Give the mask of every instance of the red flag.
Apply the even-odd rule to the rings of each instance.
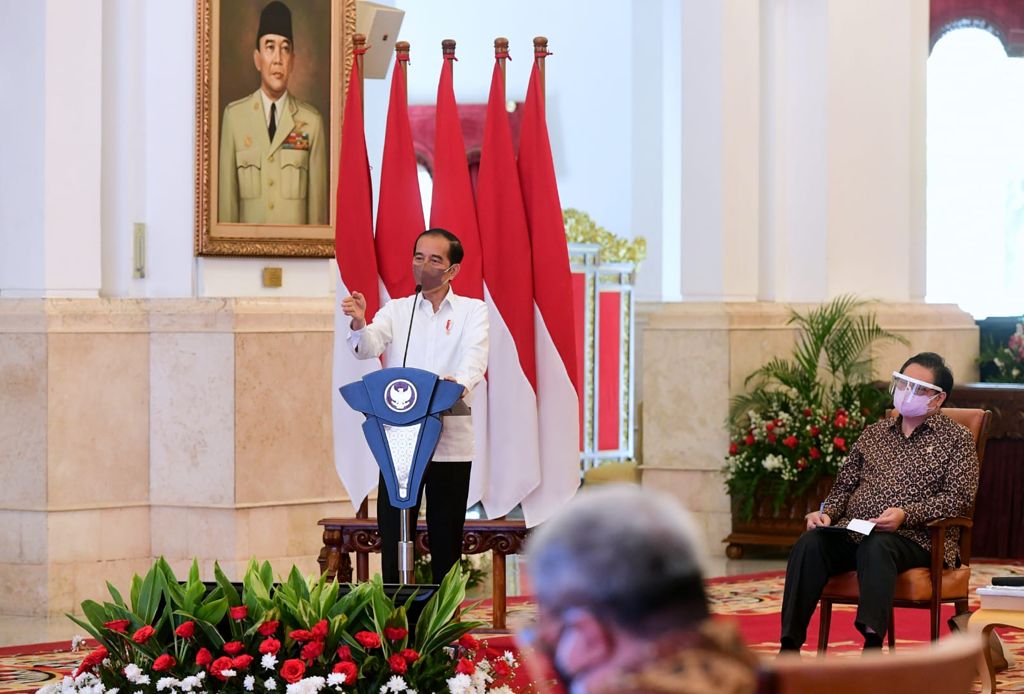
[[[438,89],[435,116],[434,162],[430,225],[447,229],[459,237],[466,253],[459,273],[453,283],[455,290],[462,295],[480,299],[484,299],[480,238],[466,152],[453,89],[453,59],[446,58],[443,63]]]
[[[398,57],[393,71],[382,163],[375,243],[381,279],[390,297],[395,298],[412,294],[416,289],[411,267],[411,258],[416,237],[424,230],[422,203],[418,181],[418,174],[408,113],[406,78],[402,63],[408,61],[407,55]]]
[[[341,299],[356,290],[366,297],[366,321],[370,321],[380,305],[379,284],[372,229],[372,191],[363,124],[361,84],[358,72],[358,61],[354,61],[347,93],[341,139],[340,166],[338,184],[335,247],[340,276],[337,284],[335,314],[335,333],[332,376],[332,399],[334,448],[336,468],[354,506],[358,508],[364,498],[377,486],[378,469],[361,431],[362,415],[352,410],[341,398],[338,388],[380,368],[379,360],[357,360],[347,345],[350,321],[340,310]]]
[[[546,122],[539,67],[534,63],[521,123],[518,166],[532,249],[534,297],[538,313],[536,341],[541,485],[523,501],[523,511],[541,523],[573,496],[580,483],[579,437],[579,395],[572,282],[562,214]]]
[[[483,501],[489,516],[504,515],[524,499],[541,482],[537,443],[536,376],[533,283],[530,257],[531,247],[504,97],[504,76],[496,60],[487,109],[477,188],[477,207],[482,249],[485,295],[490,311],[490,345],[488,371],[488,401],[490,469],[491,481]],[[527,515],[527,525],[535,525],[534,519]]]
[[[463,245],[464,256],[459,273],[453,282],[453,288],[458,294],[484,300],[481,245],[466,150],[453,89],[454,54],[446,54],[443,62],[436,100],[433,183],[430,219],[430,226],[444,228],[458,236]],[[487,379],[475,387],[470,397],[474,432],[474,453],[468,502],[471,506],[485,497],[489,480]]]

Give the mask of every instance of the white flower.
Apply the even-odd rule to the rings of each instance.
[[[165,689],[171,688],[180,684],[177,679],[173,677],[163,677],[158,680],[156,686],[157,691],[162,691]]]
[[[229,678],[234,676],[238,673],[233,669],[225,669],[221,671],[222,677]]]
[[[326,683],[330,686],[340,686],[344,684],[346,677],[345,673],[337,673],[331,672],[327,677]]]
[[[762,462],[762,466],[767,470],[772,471],[781,468],[783,465],[783,460],[780,456],[773,454],[769,454]]]
[[[503,687],[493,688],[489,690],[489,694],[515,694],[508,686],[501,686]]]
[[[467,674],[459,673],[445,682],[448,684],[450,694],[466,694],[472,685],[472,680]]]
[[[385,684],[381,686],[379,690],[379,694],[387,694],[388,690],[388,688],[387,684]]]
[[[189,692],[195,687],[199,685],[201,681],[201,678],[197,676],[190,676],[183,679],[180,683],[180,687],[182,691]],[[205,674],[201,672],[200,674]]]
[[[510,651],[506,650],[502,657],[509,665],[513,666],[517,666],[517,662],[514,653]]]
[[[107,694],[118,694],[119,692],[119,688],[112,688],[107,690]]]
[[[402,692],[407,689],[407,685],[404,679],[400,676],[395,675],[390,678],[387,683],[387,688],[393,692]]]
[[[277,689],[277,685],[276,681],[272,678],[268,678],[264,683],[264,688],[269,691],[273,691]]]
[[[261,665],[264,669],[273,671],[278,661],[275,655],[270,653],[268,653],[263,655],[261,661]]]
[[[141,668],[137,665],[133,663],[129,663],[123,670],[125,676],[129,681],[134,683],[142,674]]]
[[[244,678],[243,685],[246,691],[254,691],[255,677],[251,675],[248,675]]]
[[[86,640],[84,636],[78,635],[73,635],[71,642],[71,652],[78,652],[81,647]]]

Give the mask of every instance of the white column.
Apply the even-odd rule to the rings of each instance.
[[[684,299],[710,301],[755,300],[758,292],[758,238],[760,191],[760,3],[754,0],[687,0],[682,3],[682,155],[681,293]]]
[[[3,26],[8,28],[5,55],[18,55],[20,67],[10,76],[23,87],[10,92],[17,95],[17,105],[5,116],[18,118],[4,129],[13,151],[4,172],[3,238],[5,259],[0,280],[0,295],[12,297],[96,297],[100,286],[100,182],[102,134],[102,0],[48,0],[44,3],[4,3]],[[39,62],[28,63],[23,59],[34,55]]]

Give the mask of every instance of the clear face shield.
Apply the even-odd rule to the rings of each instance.
[[[893,372],[889,391],[893,398],[893,404],[896,410],[906,417],[917,417],[926,414],[931,403],[943,392],[940,387],[905,375],[898,372]]]

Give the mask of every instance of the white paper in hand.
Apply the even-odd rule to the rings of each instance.
[[[847,529],[853,531],[866,535],[870,534],[875,526],[875,523],[870,521],[859,519],[852,519],[848,524]]]

